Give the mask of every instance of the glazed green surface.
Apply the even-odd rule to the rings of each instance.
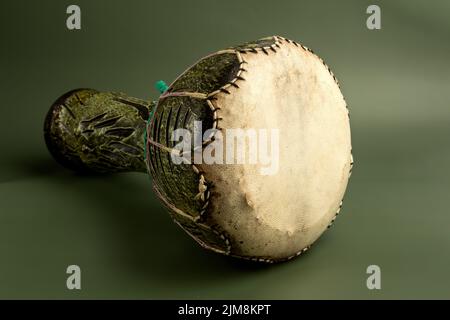
[[[44,136],[48,149],[55,159],[67,168],[79,172],[89,171],[102,173],[123,172],[147,172],[144,156],[144,135],[150,111],[154,109],[155,103],[129,97],[122,93],[101,92],[91,89],[77,89],[69,92],[58,98],[51,107],[44,122]]]
[[[0,31],[4,46],[0,52],[2,99],[0,112],[0,298],[188,298],[335,299],[448,298],[450,294],[448,278],[450,237],[448,208],[450,148],[449,65],[450,45],[448,41],[450,26],[448,1],[382,1],[382,31],[370,31],[365,28],[366,8],[374,1],[242,1],[238,2],[186,1],[163,2],[144,1],[120,2],[79,0],[83,15],[83,28],[78,32],[65,29],[66,5],[60,1],[17,1],[3,3]],[[160,78],[169,83],[202,55],[243,41],[273,34],[278,34],[303,43],[319,54],[338,77],[350,109],[355,166],[341,213],[335,223],[307,254],[290,262],[271,266],[258,266],[204,251],[174,224],[152,190],[149,176],[138,173],[98,176],[80,176],[58,166],[49,154],[42,137],[42,124],[49,106],[59,94],[80,86],[106,91],[122,91],[146,101],[157,100],[159,93],[152,86]],[[76,263],[82,268],[82,291],[70,291],[65,288],[66,267]],[[366,288],[366,267],[372,264],[380,265],[382,272],[382,290],[373,292]]]
[[[162,195],[168,199],[181,210],[192,217],[198,217],[203,204],[201,200],[196,196],[199,192],[198,188],[199,182],[198,174],[193,171],[190,164],[186,164],[174,165],[169,152],[160,149],[148,143],[147,145],[148,151],[147,159],[151,174],[155,179],[154,181],[157,185]],[[172,132],[176,129],[181,128],[185,128],[192,132],[194,128],[194,121],[204,121],[204,130],[208,129],[212,121],[212,116],[209,111],[206,101],[188,97],[168,97],[160,100],[157,107],[153,120],[149,126],[149,136],[152,140],[173,149],[175,143],[171,139]]]

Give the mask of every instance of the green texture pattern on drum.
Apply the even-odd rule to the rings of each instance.
[[[133,171],[146,172],[146,166],[143,158],[145,126],[154,103],[128,97],[124,94],[120,93],[99,92],[91,89],[77,89],[64,94],[54,103],[46,117],[44,128],[45,139],[49,150],[56,160],[65,166],[76,171],[113,172]]]

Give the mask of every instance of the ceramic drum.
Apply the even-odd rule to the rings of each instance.
[[[146,163],[154,181],[154,188],[159,197],[168,208],[174,220],[203,247],[221,253],[247,259],[270,262],[287,260],[306,251],[334,220],[340,209],[352,167],[351,140],[348,109],[336,78],[324,62],[309,49],[300,44],[281,37],[275,36],[216,52],[203,58],[178,77],[158,100],[154,114],[148,124],[146,140]],[[196,122],[202,124],[202,135],[209,129],[215,129],[202,143],[201,150],[193,150],[193,153],[204,150],[212,143],[227,142],[226,130],[233,129],[278,130],[276,171],[271,174],[262,174],[266,165],[261,163],[174,163],[172,158],[177,143],[170,138],[175,130],[181,128],[194,131]],[[218,131],[222,139],[217,140]]]

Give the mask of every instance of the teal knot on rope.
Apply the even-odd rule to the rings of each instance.
[[[168,86],[163,80],[162,80],[160,80],[155,83],[155,87],[162,95],[166,90],[167,92]]]

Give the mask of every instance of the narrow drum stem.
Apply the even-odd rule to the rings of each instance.
[[[108,92],[101,92],[91,89],[77,89],[69,92],[57,99],[50,109],[45,120],[44,131],[46,144],[53,157],[62,165],[76,171],[89,171],[105,173],[112,172],[125,172],[130,171],[147,172],[144,156],[144,140],[147,122],[155,106],[155,102],[150,102],[128,96],[122,93]]]

